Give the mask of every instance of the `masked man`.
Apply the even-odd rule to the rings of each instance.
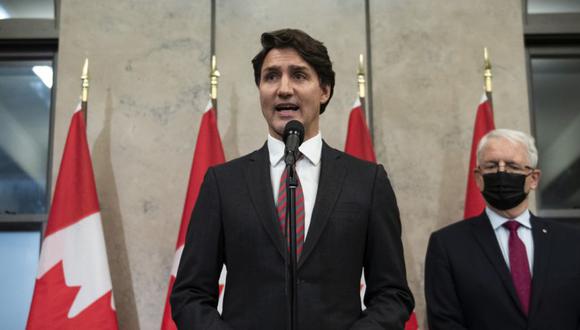
[[[477,217],[458,222],[433,233],[430,239],[426,258],[425,287],[429,326],[430,330],[473,329],[580,329],[580,230],[532,215],[528,208],[528,193],[537,188],[541,174],[537,168],[538,154],[532,137],[522,132],[498,128],[484,136],[479,143],[477,152],[478,166],[473,170],[477,183],[486,201],[486,207],[483,213]]]

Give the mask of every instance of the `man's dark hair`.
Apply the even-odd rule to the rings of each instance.
[[[319,82],[321,86],[328,86],[330,89],[330,96],[326,103],[321,104],[320,111],[321,115],[325,110],[326,106],[332,97],[335,83],[335,73],[332,68],[332,64],[329,57],[327,50],[323,43],[311,37],[303,31],[295,29],[283,29],[270,32],[266,32],[261,35],[262,50],[252,59],[255,81],[256,85],[259,86],[261,77],[261,69],[265,58],[269,51],[273,49],[279,49],[290,48],[296,50],[301,57],[315,70],[319,78]]]

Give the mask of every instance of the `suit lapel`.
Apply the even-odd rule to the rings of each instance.
[[[503,256],[493,229],[487,216],[484,211],[480,216],[472,220],[470,220],[472,225],[472,233],[486,256],[499,276],[503,285],[515,304],[523,315],[523,311],[515,290],[509,269]]]
[[[274,204],[269,164],[267,143],[262,148],[256,151],[249,156],[249,163],[246,169],[246,178],[251,200],[256,211],[264,228],[284,260],[286,258],[285,247],[285,241],[279,226],[276,220],[276,213]]]
[[[340,161],[340,153],[333,149],[323,142],[321,161],[321,169],[316,199],[313,210],[311,221],[304,245],[304,249],[299,261],[298,268],[302,266],[317,244],[325,228],[343,185],[346,170]]]
[[[530,310],[530,316],[539,307],[541,292],[547,279],[551,249],[551,229],[548,222],[531,215],[532,234],[534,243],[534,259]]]

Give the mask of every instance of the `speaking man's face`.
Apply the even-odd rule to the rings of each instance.
[[[281,140],[283,136],[284,128],[287,122],[294,120],[300,121],[305,126],[305,140],[315,136],[319,130],[320,105],[329,100],[330,90],[329,86],[321,86],[318,74],[293,48],[271,49],[266,56],[262,65],[259,86],[260,101],[263,115],[269,125],[269,131],[272,136]]]

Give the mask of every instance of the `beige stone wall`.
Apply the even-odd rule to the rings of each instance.
[[[157,1],[104,0],[98,1],[61,0],[61,10],[53,162],[56,175],[71,114],[78,100],[80,71],[85,55],[90,58],[91,84],[88,135],[100,199],[119,322],[122,329],[157,329],[160,323],[191,160],[200,118],[206,103],[210,53],[210,2],[177,0]],[[385,164],[397,194],[404,227],[404,241],[409,280],[417,300],[419,322],[424,325],[423,262],[429,232],[461,218],[473,119],[481,94],[481,59],[483,46],[489,46],[494,66],[496,126],[530,130],[522,29],[521,2],[517,0],[467,1],[370,1],[375,144],[379,161]],[[260,112],[250,61],[259,48],[259,33],[283,27],[299,27],[327,44],[337,74],[335,95],[321,121],[321,129],[326,141],[341,150],[344,144],[348,113],[356,95],[356,69],[359,53],[366,53],[364,5],[362,1],[323,0],[319,1],[238,1],[216,0],[217,29],[215,41],[220,72],[219,123],[227,159],[231,159],[255,149],[263,143],[267,131]]]

